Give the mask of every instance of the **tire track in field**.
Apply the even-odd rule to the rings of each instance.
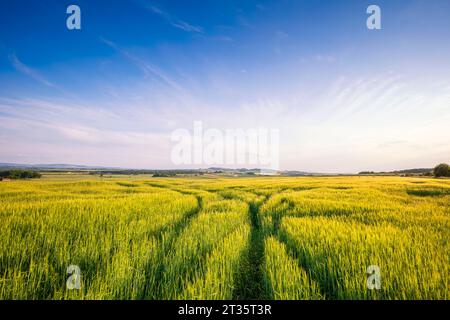
[[[184,229],[188,227],[193,219],[199,214],[203,207],[203,199],[199,196],[197,197],[197,208],[184,216],[181,220],[177,222],[170,228],[168,228],[167,232],[162,232],[159,239],[162,243],[162,246],[159,251],[158,256],[158,263],[156,267],[150,263],[148,266],[147,270],[150,270],[151,275],[159,281],[155,286],[146,286],[144,293],[144,298],[157,299],[161,299],[162,295],[162,288],[160,285],[167,267],[167,262],[165,258],[168,252],[172,252],[177,241]],[[163,237],[168,234],[167,238]]]
[[[165,256],[165,260],[166,266],[170,265],[172,268],[163,271],[158,299],[178,299],[179,295],[181,295],[188,285],[196,280],[204,277],[208,269],[205,263],[208,256],[217,246],[221,244],[223,240],[227,238],[234,233],[235,233],[238,228],[233,228],[233,229],[225,231],[218,240],[210,243],[204,250],[193,252],[193,254],[185,257],[182,264],[179,264],[179,259],[175,269],[174,269],[172,264],[174,256],[171,255],[173,254],[177,255],[176,251],[183,250],[185,249],[181,246],[177,246],[179,243],[175,240],[172,247],[168,250],[169,254]],[[171,289],[167,290],[166,285],[170,285]]]
[[[202,210],[203,204],[201,196],[197,197],[198,206],[190,212],[188,212],[185,216],[175,223],[169,226],[164,227],[157,236],[158,241],[162,244],[158,251],[157,265],[155,266],[151,260],[149,262],[145,269],[151,273],[151,277],[157,279],[157,284],[150,284],[150,282],[146,281],[146,285],[142,294],[143,299],[161,299],[161,291],[160,282],[163,278],[164,273],[166,269],[166,263],[165,259],[167,252],[172,251],[177,240],[183,231],[183,230],[187,228],[191,222],[198,214]]]
[[[278,231],[274,234],[279,242],[285,244],[287,254],[295,261],[297,262],[298,266],[307,272],[310,282],[314,282],[318,285],[320,293],[325,299],[338,299],[333,291],[333,286],[330,282],[320,278],[312,271],[311,263],[306,262],[312,259],[318,259],[311,256],[307,257],[305,253],[299,251],[299,249],[289,241],[289,236],[286,234]],[[326,278],[331,279],[332,277],[328,271]]]
[[[288,236],[280,230],[281,221],[283,217],[294,216],[289,214],[271,212],[273,213],[268,213],[272,219],[272,227],[267,230],[262,230],[260,221],[259,229],[262,234],[261,241],[263,242],[262,246],[264,246],[265,237],[272,236],[285,245],[287,254],[295,261],[301,269],[305,270],[308,275],[310,282],[315,282],[318,286],[321,295],[328,298],[333,298],[333,295],[329,289],[329,285],[324,281],[320,281],[311,271],[311,266],[306,262],[307,260],[305,256],[289,241]],[[259,207],[268,201],[274,195],[283,193],[285,191],[289,191],[294,189],[287,187],[283,187],[265,196],[265,200],[258,206],[257,218],[260,219]],[[270,292],[266,292],[266,297],[261,298],[273,298]],[[312,188],[305,188],[301,187],[296,189],[304,190],[308,190]],[[291,203],[287,203],[290,209],[295,204]],[[264,256],[261,262],[264,263]],[[256,195],[258,193],[250,192]],[[262,269],[262,277],[264,271]],[[271,289],[266,289],[267,291]]]
[[[259,202],[253,201],[248,202],[249,208],[249,215],[251,226],[249,245],[247,250],[241,261],[239,271],[237,275],[237,283],[233,295],[233,300],[258,300],[273,299],[273,294],[270,288],[265,285],[265,273],[264,269],[265,259],[265,241],[268,234],[262,225],[260,213],[260,208],[276,193],[280,193],[290,188],[285,187],[274,191],[269,194],[262,194],[254,191],[244,190],[258,197],[264,196],[263,200]]]
[[[244,200],[237,195],[223,194],[227,189],[234,190],[234,186],[215,193],[224,199],[236,200],[246,202],[248,206],[248,212],[250,224],[250,232],[249,243],[240,260],[238,269],[233,278],[235,285],[232,295],[232,300],[250,300],[271,299],[272,293],[267,291],[264,281],[265,244],[265,238],[259,214],[259,209],[270,197],[270,195],[265,195],[262,201],[253,200],[253,201]],[[261,194],[246,190],[240,190],[260,198]]]
[[[299,267],[307,272],[308,276],[310,282],[314,282],[318,285],[320,293],[322,296],[328,299],[334,299],[335,297],[332,291],[330,284],[316,276],[312,271],[311,264],[307,262],[308,260],[305,253],[299,251],[299,249],[290,240],[288,235],[280,230],[281,221],[283,217],[295,216],[295,215],[275,213],[272,213],[272,235],[281,243],[285,245],[287,254],[295,261],[296,261]],[[295,204],[289,203],[289,208]]]
[[[260,214],[260,207],[270,199],[272,195],[291,189],[285,187],[275,191],[273,193],[264,195],[265,199],[260,202],[253,201],[247,202],[249,207],[248,211],[251,229],[248,248],[241,259],[239,270],[235,277],[235,286],[232,299],[237,300],[271,299],[273,295],[269,288],[266,287],[264,280],[265,246],[265,239],[267,235],[262,226]],[[197,209],[172,226],[173,230],[170,236],[161,252],[160,262],[157,269],[157,279],[162,280],[164,276],[167,262],[164,258],[166,253],[175,249],[174,247],[176,240],[191,221],[203,209],[202,197],[194,192],[180,189],[178,185],[167,186],[154,183],[146,183],[150,186],[168,190],[188,195],[193,195],[197,198],[198,204]],[[303,269],[307,270],[296,257],[295,249],[288,245],[287,241],[281,240],[279,234],[279,228],[282,216],[278,214],[272,214],[273,228],[272,234],[277,237],[279,241],[285,244],[288,253]],[[146,291],[145,297],[151,297],[154,299],[159,299],[163,298],[162,287],[158,286],[151,292]],[[201,191],[219,195],[222,198],[226,198],[218,192],[211,192],[200,189]],[[261,194],[247,190],[245,191],[257,196],[261,196]],[[242,201],[244,200],[232,196],[228,198]],[[164,233],[165,232],[161,232],[161,237]]]
[[[249,216],[251,224],[251,229],[250,233],[249,246],[241,260],[238,274],[236,276],[236,286],[233,293],[233,300],[248,300],[269,299],[272,297],[272,293],[268,291],[264,283],[264,270],[263,268],[265,260],[265,238],[260,219],[259,212],[260,207],[268,200],[270,196],[267,196],[262,202],[258,203],[253,201],[249,203]]]
[[[191,219],[192,219],[199,213],[203,206],[203,200],[201,196],[194,194],[190,192],[186,192],[174,189],[172,189],[168,186],[158,185],[154,183],[144,183],[153,187],[175,192],[186,195],[193,195],[197,200],[197,206],[192,210],[186,213],[181,219],[174,223],[170,223],[161,227],[150,234],[154,236],[159,240],[162,240],[162,238],[165,233],[173,231],[174,235],[178,236],[181,232],[189,223]]]
[[[187,195],[194,195],[198,202],[197,209],[177,223],[172,227],[173,231],[169,233],[169,237],[165,239],[164,244],[160,252],[159,262],[154,275],[158,281],[157,285],[146,289],[144,297],[152,299],[166,299],[168,298],[173,299],[176,297],[174,296],[167,297],[164,289],[168,263],[171,263],[168,253],[173,252],[177,249],[175,247],[177,240],[185,229],[189,226],[191,222],[203,209],[203,197],[196,192],[180,189],[178,185],[164,186],[166,185],[160,185],[156,183],[146,183],[151,186]],[[208,254],[214,249],[212,248],[204,253],[198,258],[198,263],[202,263]],[[179,278],[177,279],[184,279],[187,274],[191,271],[189,270],[180,271]],[[199,191],[212,194],[214,193],[202,189],[198,189]],[[180,286],[179,290],[182,290],[183,282],[180,280]],[[160,235],[163,236],[164,232]],[[215,193],[216,194],[220,196],[220,194]]]
[[[203,198],[199,195],[188,192],[182,192],[178,190],[171,189],[170,186],[159,185],[151,183],[145,183],[153,187],[154,187],[187,195],[194,195],[197,200],[197,205],[195,209],[187,213],[179,220],[173,224],[171,224],[162,227],[154,233],[156,237],[163,244],[158,254],[158,263],[156,267],[151,262],[144,268],[152,273],[152,277],[158,279],[158,283],[156,286],[150,285],[148,281],[141,295],[142,298],[149,299],[156,299],[161,298],[161,288],[159,285],[160,280],[162,280],[166,267],[164,258],[167,252],[169,252],[173,250],[174,245],[184,229],[186,229],[194,218],[199,214],[203,207]]]

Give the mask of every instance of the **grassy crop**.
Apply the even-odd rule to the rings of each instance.
[[[99,177],[75,174],[51,174],[38,181],[0,181],[0,299],[450,299],[450,180],[442,179],[388,177],[256,177],[240,178],[194,177],[153,178],[144,175]],[[372,265],[380,267],[381,289],[367,288],[367,268]],[[81,274],[80,289],[70,289],[66,284],[69,265],[79,266]]]
[[[286,246],[278,241],[272,235],[265,240],[266,259],[265,264],[265,280],[266,290],[272,293],[273,298],[281,300],[286,299],[302,300],[321,299],[322,297],[319,286],[314,281],[310,280],[306,271],[299,267],[298,263],[295,258],[290,257],[286,250]]]

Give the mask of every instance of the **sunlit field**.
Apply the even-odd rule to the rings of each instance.
[[[201,177],[154,178],[147,176],[102,176],[75,175],[47,175],[38,180],[0,182],[0,299],[450,299],[450,180],[441,179],[390,177],[251,177],[245,178]],[[381,289],[369,289],[367,285],[367,268],[372,265],[380,267]],[[79,266],[81,272],[80,289],[68,289],[66,282],[69,276],[66,269],[71,265]]]

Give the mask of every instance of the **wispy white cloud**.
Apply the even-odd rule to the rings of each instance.
[[[27,76],[44,85],[52,88],[56,88],[56,85],[49,81],[44,77],[37,71],[33,69],[21,61],[15,54],[10,54],[9,58],[14,68],[18,71]]]
[[[196,33],[203,34],[204,32],[202,27],[191,24],[185,21],[181,20],[153,5],[147,6],[148,7],[146,8],[165,19],[168,23],[174,27],[190,33]]]
[[[13,160],[12,155],[24,154],[20,150],[32,150],[36,156],[33,161],[88,163],[106,165],[167,168],[172,166],[170,159],[170,132],[181,127],[192,131],[193,120],[201,120],[205,128],[230,129],[244,129],[262,127],[280,130],[280,160],[282,169],[293,169],[334,172],[352,172],[364,170],[385,170],[428,165],[444,161],[450,151],[448,122],[450,118],[450,87],[449,82],[429,83],[397,73],[368,73],[355,76],[350,73],[325,81],[311,94],[305,93],[308,83],[300,82],[298,87],[288,81],[282,82],[287,88],[280,97],[268,90],[241,99],[221,101],[222,93],[205,97],[203,91],[194,91],[189,81],[176,79],[136,54],[122,48],[110,40],[101,40],[132,62],[147,76],[158,80],[163,85],[150,88],[148,82],[140,76],[123,84],[109,84],[117,96],[98,102],[88,101],[85,105],[69,100],[24,98],[13,100],[0,97],[0,158]],[[214,72],[221,81],[221,89],[228,86],[235,91],[242,84],[241,79],[234,77],[227,78],[223,72]],[[140,95],[142,100],[131,100],[131,95]],[[290,91],[293,99],[286,99]]]
[[[435,162],[444,161],[442,157],[445,153],[450,154],[449,134],[450,108],[449,110],[450,97],[445,84],[431,84],[394,73],[387,73],[354,77],[350,76],[337,78],[329,87],[300,103],[309,105],[304,112],[296,117],[291,115],[284,125],[286,154],[280,160],[286,164],[290,161],[296,161],[296,167],[305,167],[319,171],[326,169],[338,172],[346,171],[351,172],[368,169],[375,170],[389,170],[399,168],[421,166],[432,166]],[[291,151],[297,149],[300,156],[293,156]]]
[[[137,124],[134,117],[127,117],[102,108],[94,105],[86,106],[75,105],[70,101],[37,100],[28,98],[22,99],[2,99],[0,101],[0,121],[2,125],[0,129],[0,158],[15,161],[22,159],[27,162],[55,162],[72,162],[86,164],[96,164],[139,167],[162,167],[170,165],[170,135],[168,130],[163,132],[155,129],[158,119],[152,123],[148,118],[142,121],[145,125]]]
[[[166,85],[175,90],[181,93],[186,93],[183,87],[170,77],[163,72],[160,68],[153,64],[129,52],[129,51],[119,47],[116,43],[107,39],[100,37],[101,41],[115,50],[121,54],[134,64],[147,76],[151,76],[155,77]]]

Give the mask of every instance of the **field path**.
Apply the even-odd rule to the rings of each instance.
[[[267,201],[269,197],[267,197],[261,203],[251,202],[249,204],[249,212],[251,225],[251,229],[249,247],[244,257],[243,256],[237,277],[237,284],[233,294],[233,299],[249,300],[262,299],[270,299],[271,294],[267,292],[264,285],[263,272],[264,254],[265,250],[264,245],[264,235],[262,229],[259,213],[260,206]]]
[[[194,195],[195,197],[197,200],[197,205],[195,209],[189,212],[181,219],[171,226],[164,229],[158,230],[158,237],[160,240],[167,235],[168,235],[164,242],[164,245],[162,249],[159,254],[160,256],[158,260],[159,261],[156,270],[156,275],[155,275],[157,279],[162,279],[166,269],[166,258],[165,260],[166,253],[172,251],[175,243],[178,238],[182,232],[191,222],[199,213],[203,207],[203,201],[202,197],[198,195]],[[144,298],[149,299],[159,299],[162,295],[162,288],[158,285],[156,288],[148,286],[145,287],[144,294]],[[169,190],[183,194],[188,195],[193,195],[188,192],[181,192],[168,187],[163,186],[154,184],[149,184],[151,186]]]

